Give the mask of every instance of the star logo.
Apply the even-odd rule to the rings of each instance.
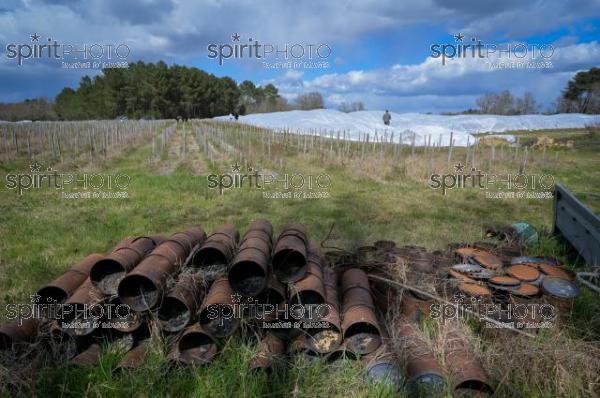
[[[239,293],[235,293],[231,295],[231,299],[233,303],[240,303],[242,297]]]
[[[240,168],[241,167],[237,162],[231,166],[232,170],[232,172],[239,172],[241,171]]]
[[[457,33],[459,34],[455,34],[454,37],[456,42],[462,42],[465,36],[461,33]]]
[[[41,36],[36,33],[35,33],[31,35],[30,35],[32,43],[33,42],[39,42],[39,40]]]
[[[460,163],[455,164],[454,168],[457,173],[462,173],[465,166],[463,165],[459,162]]]
[[[231,36],[232,40],[232,42],[239,42],[240,40],[240,35],[236,33],[235,34]]]
[[[466,296],[464,293],[457,293],[455,294],[454,295],[454,301],[457,302],[462,302]]]
[[[42,167],[39,163],[35,162],[34,163],[30,165],[30,169],[32,173],[37,173],[41,172]]]
[[[30,299],[32,303],[38,303],[41,297],[37,292],[31,295],[30,294]]]

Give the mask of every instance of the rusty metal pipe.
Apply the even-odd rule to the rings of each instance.
[[[187,328],[178,342],[177,347],[179,354],[178,361],[188,364],[199,365],[209,364],[214,358],[218,351],[218,347],[216,339],[199,324],[195,323]]]
[[[97,343],[92,343],[87,349],[70,360],[70,364],[75,366],[86,367],[91,367],[96,366],[100,362],[100,358],[102,354],[102,349],[101,345]]]
[[[271,245],[272,236],[268,234],[272,229],[269,224],[259,223],[256,227],[264,227],[266,231],[262,229],[251,229],[246,233],[231,267],[230,266],[228,276],[232,289],[236,292],[247,297],[256,297],[267,287],[269,276],[269,264],[271,257],[272,243]]]
[[[104,310],[103,303],[105,299],[105,295],[100,291],[94,287],[89,276],[66,302],[63,306],[61,327],[65,328],[66,325],[74,322],[80,324],[79,327],[69,327],[68,332],[76,336],[83,336],[92,334],[96,328],[94,326],[94,321],[100,320],[104,315]]]
[[[285,355],[286,349],[284,341],[272,333],[266,333],[265,337],[260,341],[250,362],[249,368],[253,371],[257,371],[262,370],[270,372],[279,370],[285,366]]]
[[[385,384],[397,391],[401,389],[404,383],[405,379],[403,372],[389,347],[386,343],[382,343],[377,350],[361,358],[363,363],[367,369],[367,377],[372,380]]]
[[[301,224],[295,223],[291,223],[285,226],[276,243],[272,261],[273,269],[277,277],[281,282],[288,283],[293,283],[303,278],[306,274],[307,262],[307,245],[308,241],[305,227]]]
[[[238,231],[233,224],[223,224],[207,238],[197,252],[193,255],[192,262],[193,266],[208,266],[222,264],[229,265],[233,259],[240,236]]]
[[[141,236],[133,239],[127,238],[120,243],[111,253],[97,261],[90,271],[90,277],[94,286],[105,294],[116,295],[119,282],[124,276],[141,262],[145,256],[165,239],[157,236]]]
[[[118,364],[115,371],[118,372],[125,370],[133,370],[139,368],[143,363],[146,357],[146,355],[150,347],[150,339],[147,339],[138,343],[129,351],[125,355]]]
[[[343,307],[342,325],[343,337],[349,350],[362,355],[370,353],[377,349],[381,343],[381,330],[374,311],[375,308],[373,302],[370,292],[368,277],[365,272],[357,268],[352,268],[345,271],[342,277]]]
[[[399,351],[403,356],[404,367],[406,371],[406,375],[408,379],[407,383],[412,396],[422,397],[437,396],[442,396],[445,389],[445,381],[441,369],[432,352],[425,342],[420,337],[417,332],[417,326],[403,318],[400,318],[395,325],[396,331],[395,341],[399,346]]]
[[[5,350],[20,345],[34,342],[38,333],[38,329],[40,322],[40,320],[36,318],[28,318],[26,319],[20,319],[4,325],[0,327],[0,349]]]
[[[445,357],[445,361],[450,374],[449,377],[455,390],[464,389],[474,390],[489,393],[493,392],[488,376],[478,359],[471,352],[467,338],[457,327],[448,329],[446,334]]]
[[[213,283],[201,306],[199,314],[199,323],[210,334],[218,338],[226,337],[234,333],[240,325],[240,319],[234,314],[233,297],[232,299],[233,292],[227,278],[220,278]]]
[[[37,293],[40,297],[40,301],[44,303],[50,303],[54,302],[59,304],[65,302],[88,277],[91,269],[95,264],[98,261],[102,258],[102,254],[95,253],[87,256],[80,262],[72,267],[60,276],[41,288]]]
[[[206,292],[205,281],[200,275],[187,273],[180,275],[176,284],[166,295],[158,312],[158,317],[161,329],[167,332],[177,332],[182,330],[192,322],[203,299]]]
[[[182,265],[194,247],[206,239],[206,233],[199,227],[194,227],[182,232],[177,233],[162,243],[155,249],[132,271],[121,280],[117,291],[122,302],[128,305],[135,311],[142,311],[152,309],[160,303],[163,297],[163,291],[169,276],[175,272],[178,266]]]

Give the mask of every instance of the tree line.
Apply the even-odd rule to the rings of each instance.
[[[85,76],[81,79],[78,89],[64,88],[53,101],[44,98],[30,99],[17,103],[0,104],[0,120],[67,120],[112,119],[122,116],[133,118],[208,118],[221,115],[272,112],[296,109],[307,110],[324,108],[323,96],[318,92],[301,93],[291,104],[281,95],[273,84],[258,86],[246,79],[238,85],[231,77],[217,77],[197,68],[176,65],[168,66],[165,62],[147,63],[140,61],[122,69],[105,69],[102,74],[94,77]],[[600,114],[600,68],[593,68],[588,71],[578,72],[569,82],[555,103],[544,113],[567,113],[576,112],[592,114]],[[538,113],[541,109],[531,93],[525,92],[522,97],[515,97],[509,90],[498,93],[487,93],[476,99],[477,109],[470,109],[461,113],[512,115]],[[340,111],[351,112],[365,109],[362,102],[345,102],[338,105]]]

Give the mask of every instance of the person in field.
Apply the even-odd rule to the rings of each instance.
[[[391,115],[387,109],[383,115],[383,120],[384,124],[389,126],[390,124],[391,119]]]

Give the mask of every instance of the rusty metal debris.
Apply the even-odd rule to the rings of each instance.
[[[284,283],[290,283],[297,282],[305,276],[307,268],[307,249],[308,239],[305,227],[301,224],[297,223],[290,223],[285,226],[278,238],[273,254],[272,264],[274,272],[279,280]]]
[[[271,371],[276,371],[282,369],[285,365],[285,355],[286,349],[284,341],[272,333],[267,333],[260,342],[257,347],[249,365],[251,370],[256,371],[260,370]]]
[[[130,271],[140,263],[145,256],[164,240],[164,237],[154,236],[140,236],[133,239],[129,237],[124,239],[111,253],[98,260],[93,266],[90,271],[90,278],[95,287],[105,294],[110,295],[116,294],[118,285],[121,279]]]
[[[194,255],[192,260],[193,266],[202,267],[216,265],[229,265],[234,257],[237,246],[240,236],[236,227],[232,224],[223,224],[216,229],[205,241],[199,249]]]
[[[64,303],[89,276],[91,268],[102,258],[102,254],[94,253],[87,256],[80,262],[72,267],[60,276],[40,289],[37,293],[40,297],[40,301],[44,303]]]
[[[227,278],[221,278],[213,282],[213,283],[201,306],[199,313],[199,322],[205,330],[213,336],[220,338],[227,337],[234,333],[239,326],[240,320],[235,316],[234,311],[233,291]]]
[[[366,273],[360,269],[356,268],[351,268],[342,273],[342,325],[343,337],[349,350],[362,355],[372,352],[380,346],[381,342],[381,331],[374,311],[375,307],[371,296],[368,278]]]
[[[167,332],[176,332],[182,330],[192,322],[203,299],[206,291],[204,278],[197,274],[189,273],[185,273],[180,275],[174,287],[166,294],[158,311],[158,315],[159,323],[162,329]]]
[[[228,276],[232,289],[244,296],[249,297],[257,297],[267,286],[270,272],[269,265],[271,259],[272,241],[272,226],[268,221],[262,220],[258,220],[251,223],[241,243],[238,251],[229,270]]]
[[[182,232],[177,233],[164,241],[142,260],[139,265],[121,280],[118,287],[118,294],[122,302],[128,305],[135,311],[142,311],[154,308],[160,304],[168,277],[176,271],[178,266],[182,265],[185,260],[195,246],[202,243],[206,238],[205,232],[200,227],[194,227]]]

